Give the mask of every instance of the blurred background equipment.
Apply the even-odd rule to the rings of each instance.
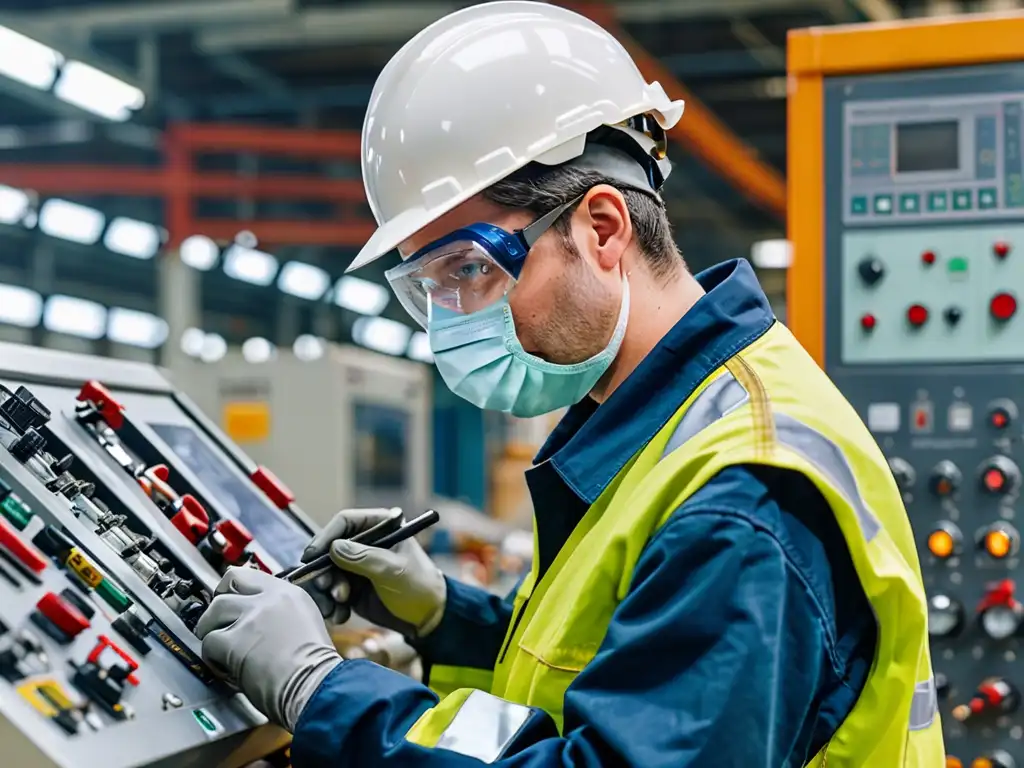
[[[1010,15],[795,33],[790,37],[790,232],[793,264],[789,274],[789,325],[849,398],[876,437],[903,492],[917,538],[929,604],[929,630],[949,767],[1024,766],[1024,714],[1020,710],[1020,643],[1024,607],[1015,593],[1020,563],[1020,501],[1024,394],[1024,319],[1016,304],[1024,295],[1024,76],[1024,13]],[[787,248],[763,243],[752,258],[788,260]]]

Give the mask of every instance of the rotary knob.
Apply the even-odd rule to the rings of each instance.
[[[885,267],[883,262],[876,257],[870,256],[863,259],[858,266],[858,274],[866,285],[873,286],[879,282],[885,276]]]
[[[894,457],[888,460],[889,467],[897,484],[900,489],[905,491],[910,489],[916,481],[916,472],[913,467],[904,459],[898,457]]]
[[[971,762],[971,768],[1017,768],[1018,763],[1011,755],[1004,750],[1000,749],[996,749],[982,757],[977,758]]]
[[[965,611],[963,606],[960,602],[945,594],[936,594],[929,599],[928,606],[928,632],[931,637],[938,638],[952,637],[959,634],[965,623]]]
[[[957,466],[952,461],[942,460],[933,469],[929,481],[929,487],[936,496],[943,497],[951,496],[960,486],[962,481],[962,474]]]

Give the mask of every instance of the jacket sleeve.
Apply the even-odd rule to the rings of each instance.
[[[813,720],[821,672],[831,648],[821,611],[775,534],[758,525],[748,509],[704,508],[685,504],[650,542],[639,563],[630,592],[617,609],[601,650],[566,692],[564,736],[557,733],[548,715],[478,691],[457,691],[441,701],[425,687],[369,662],[345,662],[332,672],[305,709],[296,730],[293,748],[294,768],[361,766],[430,768],[490,765],[508,768],[627,766],[690,768],[711,765],[756,765],[778,768],[806,747],[806,722]]]

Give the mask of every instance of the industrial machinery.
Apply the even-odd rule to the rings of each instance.
[[[343,506],[402,506],[408,509],[428,507],[432,482],[430,369],[425,365],[350,346],[330,345],[318,360],[302,360],[285,351],[267,363],[249,363],[235,350],[214,364],[185,359],[173,365],[171,373],[176,383],[196,401],[203,411],[220,420],[223,430],[257,460],[273,468],[303,501],[304,508],[317,523],[324,524]]]
[[[152,366],[0,344],[0,741],[4,765],[23,767],[120,768],[130,766],[241,766],[286,743],[286,735],[270,727],[239,693],[220,681],[202,661],[200,644],[192,632],[222,572],[231,564],[273,572],[295,563],[315,528],[295,505],[291,492],[266,469],[255,464]]]
[[[885,452],[911,517],[930,603],[929,627],[949,767],[1024,768],[1024,584],[1021,580],[1021,463],[1024,458],[1024,275],[1024,17],[1015,14],[799,31],[790,35],[789,204],[793,262],[789,277],[789,326],[858,410]]]

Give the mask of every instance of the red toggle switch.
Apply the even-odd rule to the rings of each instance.
[[[102,384],[96,381],[88,381],[81,389],[76,399],[81,402],[91,403],[97,410],[105,422],[113,429],[120,429],[123,425],[123,406],[117,402],[107,388]]]
[[[990,586],[984,598],[979,604],[977,608],[978,613],[993,607],[1011,607],[1016,603],[1015,596],[1015,584],[1013,580],[1009,579],[1004,579]]]
[[[254,484],[264,492],[275,506],[283,510],[287,509],[295,499],[294,494],[267,468],[260,466],[252,473],[251,478]]]
[[[158,464],[146,470],[146,474],[150,474],[166,484],[169,480],[169,469],[166,465]]]
[[[72,639],[90,626],[90,620],[67,600],[53,592],[49,592],[40,599],[36,606],[39,613],[47,619],[62,632]]]
[[[0,518],[0,545],[10,552],[16,559],[30,571],[36,574],[40,573],[46,569],[48,562],[45,556],[33,546],[20,538],[17,532],[4,520]]]
[[[202,504],[193,495],[187,494],[176,501],[171,508],[177,511],[170,519],[172,524],[178,530],[194,545],[206,536],[209,531],[209,516]]]
[[[251,542],[253,538],[250,532],[239,522],[232,520],[225,520],[217,524],[216,529],[224,538],[226,543],[221,555],[225,562],[233,565],[238,563],[242,558],[245,549]]]
[[[109,649],[121,658],[129,668],[130,672],[125,681],[134,686],[139,686],[139,681],[135,673],[139,667],[139,663],[105,635],[99,635],[97,644],[89,654],[87,658],[87,663],[99,666],[100,658],[104,651]]]

